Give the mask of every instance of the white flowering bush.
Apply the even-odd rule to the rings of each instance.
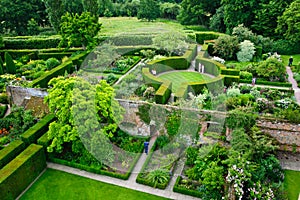
[[[275,101],[275,105],[280,108],[285,109],[287,109],[292,102],[293,104],[293,100],[289,98],[285,98],[283,99],[282,99]]]
[[[232,97],[236,97],[241,95],[240,90],[240,89],[236,87],[231,87],[233,88],[229,88],[227,91],[227,96],[228,98]]]
[[[254,44],[250,41],[248,40],[244,40],[244,41],[240,43],[240,50],[237,54],[237,57],[238,61],[242,62],[246,62],[251,61],[255,53],[255,48]]]
[[[213,60],[223,64],[225,63],[225,60],[219,57],[215,56],[213,56],[212,59]]]
[[[255,182],[251,188],[248,188],[248,190],[250,194],[251,199],[256,200],[273,200],[275,197],[273,190],[269,187],[265,185],[263,185],[259,182],[256,183]]]

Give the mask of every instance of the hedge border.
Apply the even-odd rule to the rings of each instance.
[[[259,84],[266,85],[275,86],[284,87],[291,88],[292,86],[292,84],[291,83],[275,82],[266,81],[256,80],[256,83],[254,84]],[[240,79],[239,82],[243,83],[247,83],[251,84],[252,82],[252,80],[242,79]]]
[[[27,186],[45,169],[46,165],[46,161],[44,152],[42,146],[34,144],[32,144],[28,147],[20,154],[9,163],[0,170],[0,199],[16,199]]]
[[[21,138],[23,142],[25,142],[26,145],[28,145],[32,143],[36,143],[39,138],[46,132],[47,132],[49,124],[55,120],[55,115],[53,114],[49,114],[46,116],[38,122],[33,126],[29,128],[29,129],[22,134],[21,133]]]
[[[25,143],[23,141],[19,140],[12,141],[9,145],[4,148],[0,150],[0,169],[2,168],[12,160],[26,148]]]
[[[176,180],[175,184],[173,188],[173,191],[179,193],[192,196],[196,197],[201,198],[202,196],[200,192],[194,190],[190,190],[183,187],[180,187],[179,184],[180,180],[181,182],[182,177],[180,176],[178,176]]]
[[[140,62],[142,58],[140,56],[139,59],[133,63],[130,67],[125,70],[121,72],[119,72],[111,70],[106,70],[102,73],[111,73],[124,75],[125,74],[134,67]]]
[[[44,74],[40,77],[31,82],[31,87],[40,86],[40,87],[45,88],[47,87],[48,83],[51,79],[60,75],[64,75],[65,72],[71,73],[76,69],[72,66],[77,66],[77,68],[79,68],[81,63],[82,63],[83,59],[87,56],[88,52],[84,52],[68,59],[69,60],[65,62],[49,71]]]

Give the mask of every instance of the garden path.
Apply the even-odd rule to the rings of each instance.
[[[288,76],[288,80],[291,84],[292,82],[292,87],[294,91],[295,95],[295,97],[299,105],[300,105],[300,88],[298,86],[296,81],[293,77],[293,72],[292,72],[290,67],[288,66],[287,65],[286,69]]]
[[[133,71],[140,65],[144,62],[144,59],[141,59],[140,62],[139,62],[132,68],[118,79],[119,80],[115,83],[113,84],[115,85],[119,84],[123,78],[129,74]]]

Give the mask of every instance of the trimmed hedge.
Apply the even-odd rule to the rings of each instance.
[[[196,42],[200,44],[204,44],[204,41],[207,40],[213,40],[218,38],[219,36],[224,35],[223,33],[213,32],[197,32],[195,33],[196,37]]]
[[[222,88],[221,87],[223,84],[223,76],[217,76],[219,77],[212,78],[212,79],[208,81],[192,82],[187,83],[188,85],[188,92],[193,92],[195,94],[200,94],[205,87],[209,89],[212,93],[214,89]]]
[[[69,73],[70,73],[75,70],[71,68],[73,68],[73,64],[72,61],[68,61],[64,63],[55,68],[54,68],[40,77],[31,82],[31,86],[34,87],[38,86],[42,88],[47,88],[48,84],[48,83],[51,79],[60,75],[64,75],[66,71]]]
[[[46,150],[49,145],[50,145],[51,141],[48,137],[48,133],[47,132],[45,133],[37,140],[37,144],[43,146],[45,150],[45,154],[46,152]]]
[[[198,68],[200,63],[205,66],[204,68],[204,72],[210,74],[214,76],[219,76],[220,74],[220,68],[219,70],[220,65],[212,60],[200,57],[199,55],[196,59],[196,69],[198,72],[199,68]],[[225,67],[226,66],[222,67],[225,68]]]
[[[121,55],[141,55],[140,51],[143,50],[153,50],[153,51],[156,49],[150,46],[119,46],[116,48],[116,52]]]
[[[93,173],[99,174],[116,178],[124,180],[128,180],[130,176],[133,169],[134,169],[135,165],[139,159],[141,155],[142,154],[140,154],[136,156],[132,163],[132,164],[129,169],[125,174],[121,174],[104,170],[101,170],[101,167],[95,168],[97,167],[88,166],[76,163],[69,161],[64,160],[56,158],[55,158],[51,156],[48,157],[49,161],[60,164],[65,165],[83,170]]]
[[[240,70],[230,69],[221,69],[221,73],[222,75],[226,75],[239,76],[240,74]]]
[[[158,74],[164,72],[172,70],[184,70],[189,68],[189,64],[187,60],[183,57],[178,56],[174,56],[174,57],[163,58],[156,60],[154,60],[148,63],[148,66],[150,69],[151,70],[155,69]]]
[[[48,131],[48,128],[49,124],[55,120],[55,115],[53,114],[49,114],[46,116],[33,126],[28,129],[27,131],[22,134],[21,135],[21,139],[28,145],[32,143],[38,142],[37,141],[42,135]]]
[[[56,48],[60,42],[61,40],[61,36],[57,35],[55,36],[47,36],[43,37],[39,36],[28,36],[8,37],[4,37],[3,40],[6,49],[39,49]]]
[[[186,99],[188,96],[188,85],[186,84],[182,84],[176,92],[174,96],[174,101],[176,101],[181,98],[182,98]]]
[[[283,82],[278,82],[264,81],[256,79],[256,83],[254,84],[268,85],[272,86],[285,87],[292,87],[292,84],[291,83]],[[252,80],[242,79],[240,79],[239,82],[243,83],[247,83],[251,84],[252,82]]]
[[[2,168],[12,160],[25,149],[25,143],[20,140],[16,140],[12,142],[7,146],[1,150],[0,151],[0,169]]]
[[[59,60],[60,60],[65,57],[68,57],[72,55],[72,52],[59,52],[55,53],[39,53],[38,55],[38,59],[41,59],[46,60],[50,58],[55,58]]]
[[[142,68],[142,77],[143,75],[144,82],[146,85],[150,85],[151,86],[157,90],[158,90],[158,89],[162,84],[163,82],[164,81],[155,76],[151,73],[150,74],[150,69],[148,68]]]
[[[51,79],[60,75],[64,75],[65,73],[66,72],[71,73],[75,70],[74,65],[76,65],[78,69],[86,56],[87,54],[87,52],[83,52],[83,53],[77,55],[73,57],[69,58],[69,60],[54,68],[40,77],[32,81],[31,85],[32,87],[39,86],[43,88],[46,88],[48,84],[48,83]]]
[[[227,88],[228,87],[234,83],[234,82],[239,83],[240,81],[240,77],[239,76],[235,76],[225,75],[224,78],[224,84]]]
[[[158,103],[163,104],[167,103],[167,102],[169,99],[172,92],[172,82],[170,81],[164,81],[163,83],[156,92],[155,95],[155,102]]]
[[[44,152],[42,146],[33,144],[32,144],[27,148],[19,155],[9,163],[5,167],[0,170],[0,199],[5,200],[13,199],[17,198],[26,187],[45,169],[46,165],[46,161]]]
[[[192,196],[201,198],[202,197],[200,192],[199,192],[195,190],[190,190],[184,187],[180,187],[179,184],[180,180],[181,182],[182,177],[180,176],[178,176],[176,180],[175,184],[173,188],[173,191],[179,193]]]

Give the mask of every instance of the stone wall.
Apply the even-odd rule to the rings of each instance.
[[[47,91],[45,89],[35,88],[25,88],[17,86],[7,86],[6,90],[10,101],[10,104],[14,104],[18,106],[24,106],[24,108],[27,103],[29,99],[30,100],[32,96],[35,97],[44,99],[43,98],[48,94]]]
[[[264,120],[257,120],[257,125],[263,132],[268,134],[277,140],[281,145],[281,149],[284,150],[291,150],[300,152],[300,124],[293,124],[285,122]]]

